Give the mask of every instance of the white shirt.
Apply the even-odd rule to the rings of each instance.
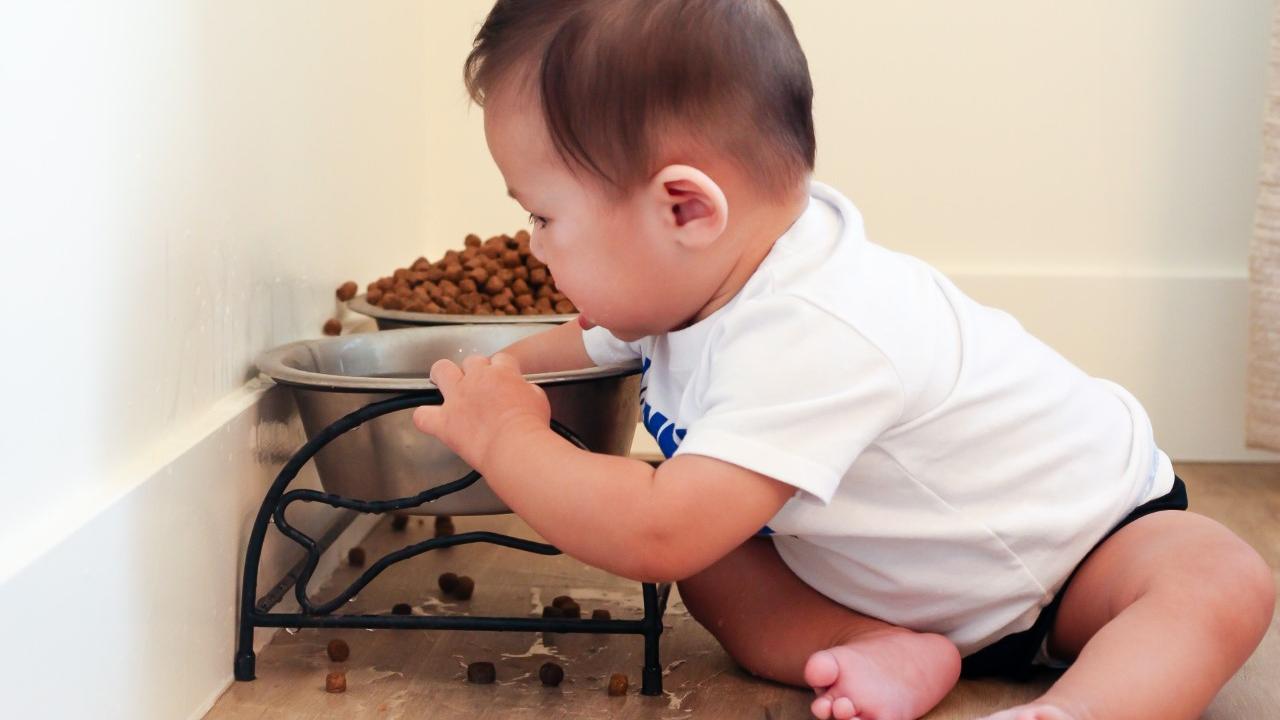
[[[1009,634],[1028,628],[1088,551],[1131,509],[1172,489],[1172,463],[1155,445],[1149,419],[1137,400],[1117,384],[1090,377],[1029,333],[1008,313],[980,305],[920,259],[883,248],[866,240],[859,211],[838,192],[815,181],[806,211],[779,240],[740,292],[716,313],[685,329],[624,344],[600,327],[583,334],[588,354],[599,364],[643,357],[642,398],[645,424],[667,456],[689,453],[720,459],[793,485],[798,491],[767,525],[781,558],[801,580],[850,609],[914,630],[944,634],[967,655]]]

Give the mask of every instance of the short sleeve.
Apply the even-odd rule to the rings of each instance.
[[[596,326],[583,332],[582,338],[587,353],[591,359],[597,366],[601,366],[622,363],[638,359],[642,356],[639,342],[628,343],[618,339],[604,327]]]
[[[904,393],[899,375],[885,354],[850,323],[803,299],[794,297],[773,297],[758,301],[727,319],[719,336],[711,338],[705,375],[695,396],[701,413],[688,427],[676,453],[712,457],[757,472],[801,489],[824,504],[829,503],[850,465],[875,439],[898,421],[904,409]]]

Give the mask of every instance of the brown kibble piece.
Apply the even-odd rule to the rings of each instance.
[[[484,288],[491,295],[501,292],[504,287],[506,287],[499,275],[490,276],[486,282]]]
[[[323,327],[323,334],[330,336],[336,336],[341,334],[342,326],[341,322],[335,318],[330,318],[325,323]]]
[[[342,662],[348,659],[350,655],[350,649],[348,644],[344,641],[340,639],[331,639],[327,645],[326,649],[329,659],[335,662]]]
[[[326,676],[325,689],[327,693],[343,693],[347,689],[345,672],[331,672]]]
[[[611,615],[609,610],[605,609],[597,609],[592,611],[591,620],[611,620]]]
[[[457,587],[459,582],[459,576],[451,572],[442,573],[438,578],[438,585],[443,593],[448,594],[452,594]]]
[[[468,234],[463,241],[466,247],[478,247],[483,243],[480,237],[474,234]]]
[[[540,667],[539,674],[539,678],[543,685],[555,687],[559,685],[562,681],[564,677],[564,671],[562,667],[553,662],[546,662]]]
[[[503,265],[509,268],[515,268],[521,264],[521,258],[519,252],[513,249],[510,249],[503,252],[501,256],[501,260]]]
[[[366,300],[371,304],[377,305],[382,300],[384,293],[380,288],[375,287],[367,291]]]
[[[610,676],[608,687],[608,696],[622,696],[626,694],[629,683],[628,678],[625,674],[619,673],[615,673]]]
[[[555,597],[552,601],[552,607],[561,608],[567,604],[576,604],[576,601],[571,596],[565,595]]]
[[[530,294],[531,290],[527,282],[523,279],[516,278],[511,284],[512,292],[517,295]]]
[[[403,310],[405,302],[398,295],[392,294],[387,294],[383,299],[381,306],[385,309],[390,310]]]
[[[409,518],[405,515],[394,515],[391,524],[392,529],[396,531],[402,531],[407,527]]]
[[[435,525],[435,538],[448,537],[455,534],[455,527],[451,520],[443,523],[437,521]]]
[[[544,606],[542,613],[542,618],[562,618],[563,614],[560,608],[551,604],[550,606]]]
[[[527,293],[525,294],[520,294],[515,296],[514,303],[517,307],[522,309],[531,307],[535,304],[535,300],[533,296]]]
[[[357,567],[361,567],[364,565],[366,558],[366,554],[364,549],[358,546],[350,549],[348,553],[348,561],[351,566]]]
[[[566,618],[577,619],[581,617],[581,607],[575,602],[563,604],[560,608],[562,615]]]
[[[560,300],[554,305],[555,312],[561,314],[569,314],[575,312],[576,308],[569,300]]]
[[[464,277],[458,284],[459,290],[465,293],[475,293],[478,289],[477,280],[470,277]]]
[[[467,667],[467,678],[468,682],[479,684],[492,684],[496,678],[496,670],[493,662],[472,662]]]
[[[353,281],[347,281],[337,288],[336,293],[337,298],[342,301],[347,301],[354,297],[358,291],[358,285]]]
[[[396,603],[392,609],[392,613],[398,615],[412,615],[412,607],[407,603]]]
[[[454,596],[461,600],[469,600],[473,595],[475,584],[473,579],[468,576],[460,576],[456,587],[453,592]]]

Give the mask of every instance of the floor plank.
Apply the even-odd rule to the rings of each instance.
[[[692,717],[785,720],[808,717],[809,692],[753,678],[736,667],[705,630],[690,618],[673,589],[662,642],[665,692],[661,698],[638,695],[644,646],[639,636],[538,635],[516,632],[315,630],[280,632],[258,657],[257,681],[233,684],[205,717],[215,720],[424,717],[448,719],[594,718],[603,717],[673,720]],[[431,552],[388,570],[349,604],[349,611],[382,612],[398,602],[410,602],[418,613],[536,616],[555,595],[571,594],[588,614],[595,608],[608,608],[614,617],[641,617],[640,585],[614,577],[566,557],[540,557],[498,547],[472,546]],[[1280,568],[1280,464],[1178,464],[1179,475],[1187,482],[1193,510],[1221,521],[1256,547],[1274,568]],[[1216,699],[1204,718],[1211,720],[1271,717],[1280,703],[1280,624],[1276,619],[1258,651]],[[930,720],[969,718],[1034,698],[1053,677],[1048,675],[1023,685],[992,681],[964,681],[926,717]],[[382,522],[364,543],[371,559],[429,535],[433,529],[429,518],[398,533]],[[515,516],[455,517],[458,530],[492,530],[533,539],[538,538]],[[468,603],[444,599],[436,586],[436,577],[447,570],[474,577],[476,593]],[[490,660],[498,667],[498,683],[486,687],[465,682],[466,662]],[[537,670],[548,659],[563,665],[567,676],[559,688],[542,687]],[[632,685],[626,697],[608,697],[604,688],[613,672],[626,672]],[[324,646],[334,636],[346,639],[352,655],[345,663],[331,663]],[[325,675],[332,670],[346,670],[349,689],[343,695],[324,692]],[[327,597],[358,574],[345,564],[318,596]]]

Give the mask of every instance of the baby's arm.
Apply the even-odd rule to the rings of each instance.
[[[679,580],[697,573],[730,552],[765,524],[795,492],[790,486],[731,464],[697,455],[682,455],[655,469],[639,460],[582,451],[549,428],[550,412],[543,390],[522,380],[521,369],[510,356],[499,353],[491,360],[478,355],[467,358],[461,368],[444,359],[432,367],[432,377],[446,398],[443,405],[418,408],[413,417],[418,429],[437,437],[480,472],[497,495],[545,539],[569,555],[623,577],[646,582]]]
[[[523,372],[527,374],[574,370],[593,367],[595,364],[586,351],[582,336],[583,331],[575,319],[524,338],[499,351],[515,358]]]

